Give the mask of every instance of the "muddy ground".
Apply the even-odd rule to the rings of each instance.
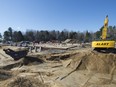
[[[54,53],[50,51],[39,52],[37,53],[33,52],[31,53],[29,52],[27,56],[17,61],[14,61],[13,58],[8,55],[4,53],[3,49],[6,48],[19,49],[15,47],[1,47],[0,50],[0,87],[116,87],[116,54],[112,53],[99,53],[95,51],[94,51],[90,48],[84,48],[69,50],[57,53]]]

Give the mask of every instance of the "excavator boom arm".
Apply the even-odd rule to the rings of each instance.
[[[106,40],[107,36],[107,32],[108,24],[108,17],[107,15],[104,21],[104,27],[102,31],[102,40]]]
[[[92,47],[96,49],[96,48],[100,50],[104,48],[107,49],[112,49],[113,48],[114,50],[115,46],[115,41],[113,40],[107,40],[107,36],[108,22],[108,17],[107,15],[104,21],[104,29],[103,27],[101,38],[103,40],[96,41],[92,41]]]

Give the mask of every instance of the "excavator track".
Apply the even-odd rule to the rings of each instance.
[[[116,54],[116,48],[94,48],[93,50],[98,52],[105,53],[112,53]]]

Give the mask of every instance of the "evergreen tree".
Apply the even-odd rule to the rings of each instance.
[[[10,38],[9,33],[10,32],[6,31],[4,33],[4,39],[5,41],[9,41],[10,40],[9,36]]]
[[[13,33],[13,29],[10,27],[8,28],[9,36],[10,41],[12,41]]]
[[[2,38],[1,32],[0,34],[0,38]]]

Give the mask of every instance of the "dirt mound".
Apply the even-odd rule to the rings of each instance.
[[[45,84],[40,81],[38,80],[40,79],[36,79],[32,77],[17,77],[7,83],[5,87],[51,87],[47,84]]]
[[[76,69],[78,66],[78,69],[82,70],[86,70],[85,69],[89,71],[93,71],[103,73],[109,73],[107,74],[112,73],[115,71],[116,63],[116,54],[111,54],[113,53],[107,54],[109,53],[105,54],[107,53],[101,53],[90,51],[92,52],[87,52],[83,53],[81,52],[76,54],[71,57],[72,61],[66,66],[74,69]],[[116,75],[116,72],[115,73]]]

